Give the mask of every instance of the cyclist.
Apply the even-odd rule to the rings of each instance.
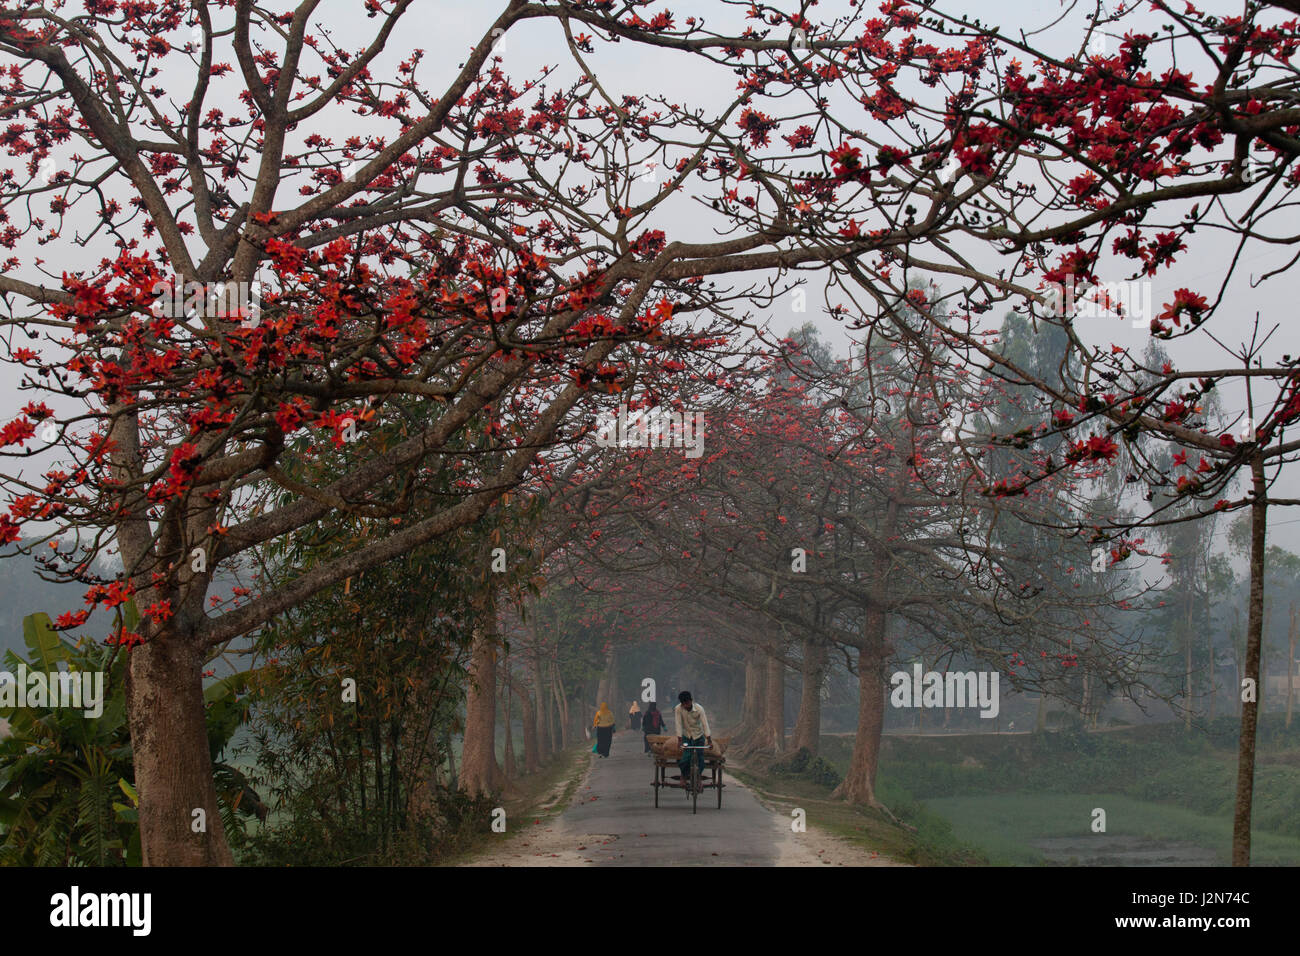
[[[692,760],[697,760],[702,775],[704,762],[703,751],[698,749],[687,750],[686,747],[703,747],[711,745],[711,735],[707,717],[703,707],[694,702],[690,691],[682,691],[679,695],[679,704],[674,708],[675,731],[683,747],[682,758],[677,761],[682,774],[680,778],[686,785],[690,780]]]

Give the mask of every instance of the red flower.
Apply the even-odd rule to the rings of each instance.
[[[1167,304],[1164,312],[1159,316],[1159,320],[1172,319],[1175,325],[1181,326],[1181,316],[1185,313],[1189,314],[1190,324],[1195,325],[1201,321],[1202,314],[1208,307],[1207,300],[1202,296],[1196,294],[1185,288],[1176,289],[1173,304]]]
[[[1065,455],[1067,462],[1094,461],[1111,461],[1118,455],[1119,449],[1113,440],[1107,436],[1091,436],[1085,441],[1077,441]]]

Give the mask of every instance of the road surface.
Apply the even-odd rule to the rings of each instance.
[[[653,806],[652,763],[637,732],[616,733],[609,758],[590,754],[590,765],[571,801],[558,817],[509,822],[499,848],[473,860],[469,865],[654,866],[699,865],[756,866],[793,865],[890,865],[890,861],[813,829],[795,834],[789,813],[763,807],[752,791],[724,772],[723,808],[717,809],[716,791],[706,789],[700,796],[698,812],[693,814],[684,790],[661,788],[659,808]]]

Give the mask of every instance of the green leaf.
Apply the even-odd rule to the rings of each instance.
[[[32,662],[36,668],[50,674],[57,670],[57,662],[67,662],[71,648],[62,642],[54,630],[50,617],[45,612],[38,612],[23,618],[24,641],[33,654]]]
[[[214,682],[204,689],[204,702],[210,704],[245,691],[252,671],[242,671],[230,675]]]
[[[141,618],[138,608],[133,597],[127,601],[123,607],[123,617],[125,628],[130,631],[134,632],[138,632]]]

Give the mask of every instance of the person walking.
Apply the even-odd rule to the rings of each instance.
[[[634,700],[629,710],[629,718],[630,728],[634,733],[640,729],[642,718],[638,702]]]
[[[664,726],[663,715],[658,709],[655,700],[648,703],[648,708],[642,719],[642,725],[644,748],[647,753],[651,750],[648,740],[648,736],[662,734]]]
[[[615,728],[616,718],[606,703],[602,701],[592,723],[596,730],[597,738],[596,752],[602,757],[608,757]]]

